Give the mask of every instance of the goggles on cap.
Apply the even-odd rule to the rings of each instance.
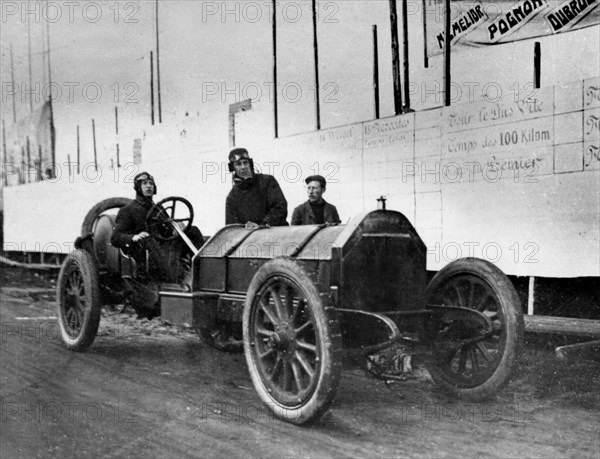
[[[147,180],[148,180],[152,181],[154,188],[154,193],[152,194],[156,194],[157,187],[154,178],[150,174],[146,172],[141,172],[143,173],[140,173],[134,177],[134,189],[136,193],[141,194],[141,182]]]

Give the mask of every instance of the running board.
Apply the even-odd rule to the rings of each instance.
[[[175,325],[182,325],[195,328],[202,326],[209,327],[214,325],[217,307],[217,302],[219,295],[214,293],[185,291],[185,287],[178,284],[169,285],[170,290],[166,289],[167,285],[163,284],[160,292],[159,292],[161,308],[161,319]]]
[[[174,296],[171,294],[175,294],[182,293],[191,293],[191,288],[189,285],[181,283],[182,284],[176,283],[162,283],[160,285],[159,294],[168,296],[169,295]]]

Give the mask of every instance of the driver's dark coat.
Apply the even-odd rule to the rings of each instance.
[[[120,209],[115,220],[115,225],[111,240],[112,245],[119,248],[125,248],[131,246],[133,236],[141,232],[146,230],[146,217],[153,204],[153,200],[138,195],[135,200]]]
[[[150,199],[138,194],[135,200],[120,209],[116,218],[111,241],[113,246],[123,249],[126,254],[132,256],[138,264],[138,274],[147,270],[151,278],[163,282],[178,282],[185,266],[181,265],[181,258],[191,251],[179,237],[173,240],[160,242],[155,239],[152,235],[135,243],[132,240],[133,236],[147,230],[146,226],[147,214],[155,203]],[[184,231],[196,248],[202,247],[203,237],[198,227],[192,226]],[[145,266],[148,259],[150,266]]]

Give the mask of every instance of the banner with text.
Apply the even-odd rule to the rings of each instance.
[[[564,32],[600,24],[600,15],[599,0],[532,0],[467,1],[451,1],[450,10],[451,23],[450,30],[450,45],[457,50],[469,47],[480,47],[505,43]],[[444,26],[444,2],[436,0],[425,0],[427,49],[428,56],[434,56],[443,53],[445,37]]]

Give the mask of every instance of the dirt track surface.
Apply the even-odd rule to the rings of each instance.
[[[424,370],[417,369],[417,378],[387,386],[348,364],[335,401],[329,412],[310,427],[298,427],[273,418],[254,392],[242,354],[225,354],[204,346],[190,330],[166,325],[157,320],[140,322],[130,315],[108,311],[102,318],[98,337],[86,354],[67,351],[59,341],[51,279],[0,268],[0,396],[1,400],[0,457],[219,457],[600,457],[600,363],[589,358],[563,364],[555,360],[551,348],[541,340],[527,346],[514,381],[495,399],[485,403],[460,402],[439,392]]]

